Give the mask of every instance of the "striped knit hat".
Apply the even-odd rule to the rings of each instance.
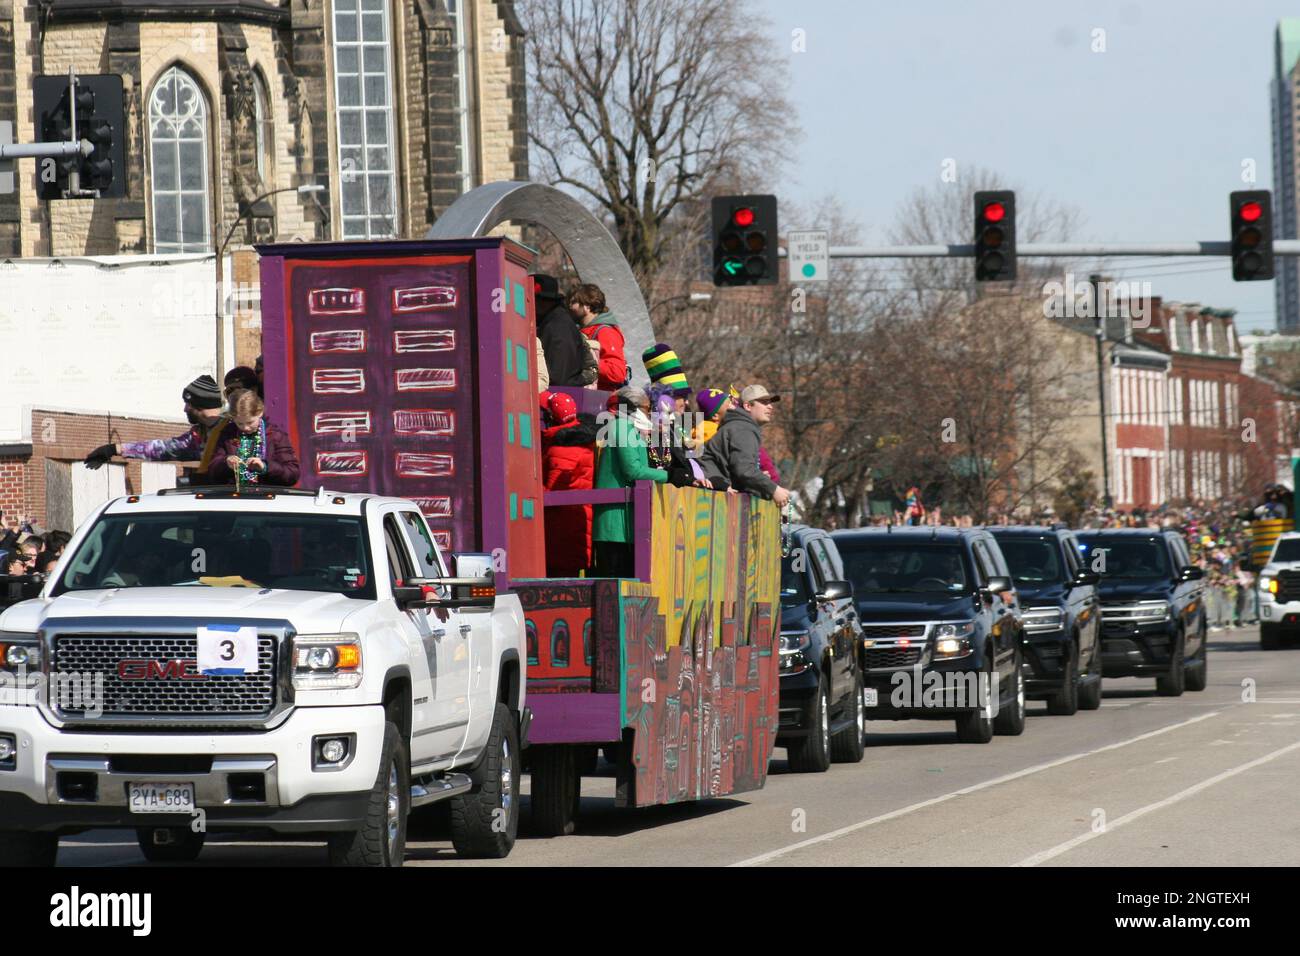
[[[689,397],[691,392],[677,355],[667,344],[659,343],[643,352],[643,362],[653,384],[669,385],[673,390],[675,396]]]

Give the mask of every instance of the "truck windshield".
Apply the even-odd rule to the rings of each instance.
[[[1090,536],[1081,535],[1079,538],[1084,566],[1099,573],[1105,579],[1140,579],[1147,580],[1166,579],[1172,576],[1164,543],[1154,538],[1109,537],[1100,535]],[[1097,554],[1104,551],[1104,557]]]
[[[998,535],[996,537],[1016,584],[1029,585],[1060,581],[1062,576],[1059,549],[1055,541],[1027,537],[1015,538]]]
[[[952,545],[928,545],[886,542],[857,544],[846,540],[839,548],[847,576],[853,585],[855,596],[868,593],[919,592],[959,593],[966,590],[968,579],[960,548]]]
[[[156,587],[248,587],[337,593],[353,598],[374,600],[376,593],[363,523],[361,518],[298,514],[197,511],[193,512],[103,516],[73,554],[53,593],[111,588]]]
[[[1271,562],[1289,562],[1300,561],[1300,538],[1287,538],[1278,541],[1275,552],[1270,559]]]

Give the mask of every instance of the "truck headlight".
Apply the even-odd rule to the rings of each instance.
[[[939,624],[935,629],[934,636],[935,640],[934,647],[935,656],[947,659],[965,656],[971,653],[969,638],[975,633],[975,621],[962,621]]]
[[[1159,621],[1169,619],[1171,612],[1171,606],[1169,602],[1163,601],[1150,601],[1136,603],[1132,609],[1132,616],[1140,621]]]
[[[21,681],[24,686],[32,687],[39,678],[41,667],[41,649],[38,637],[34,634],[10,632],[0,632],[0,689],[6,686],[17,687]]]
[[[1279,589],[1277,579],[1273,577],[1261,577],[1259,583],[1261,590],[1273,595],[1277,594]]]
[[[795,654],[810,645],[810,636],[807,630],[795,631],[782,632],[780,636],[780,654],[785,655]]]
[[[360,686],[363,677],[362,654],[358,635],[354,633],[296,635],[292,641],[293,685],[296,690],[331,689],[350,689]]]
[[[1026,633],[1038,633],[1059,630],[1063,626],[1064,618],[1062,610],[1058,607],[1041,607],[1027,609],[1024,615],[1024,624]]]

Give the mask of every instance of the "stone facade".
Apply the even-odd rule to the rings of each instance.
[[[0,116],[14,116],[17,142],[37,141],[31,90],[36,75],[115,73],[123,77],[126,102],[126,196],[119,199],[42,201],[37,197],[37,162],[19,161],[17,193],[0,198],[0,257],[100,255],[154,252],[148,108],[156,82],[173,65],[185,70],[201,90],[207,112],[209,249],[217,249],[235,222],[230,249],[269,239],[340,239],[339,159],[331,0],[0,0]],[[400,237],[420,237],[462,190],[460,90],[467,92],[469,142],[464,144],[470,184],[528,177],[523,36],[512,0],[461,0],[468,75],[460,82],[455,22],[444,0],[388,0],[397,230]],[[259,158],[255,136],[255,88],[262,89],[268,145]],[[291,191],[308,184],[325,187],[313,197]]]

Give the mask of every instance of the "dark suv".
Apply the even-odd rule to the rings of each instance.
[[[1192,565],[1182,536],[1174,531],[1119,529],[1078,532],[1084,566],[1101,574],[1102,656],[1105,677],[1155,676],[1157,693],[1163,696],[1180,696],[1184,690],[1204,691],[1207,680],[1208,651],[1201,568]]]
[[[832,533],[853,590],[863,628],[861,653],[868,719],[954,719],[960,741],[986,744],[994,734],[1022,734],[1025,721],[1025,686],[1022,671],[1022,621],[1010,574],[996,540],[984,529],[892,527],[839,531]]]
[[[776,744],[787,747],[790,769],[803,772],[824,772],[832,761],[858,762],[863,758],[865,722],[862,681],[856,651],[861,632],[850,586],[846,581],[837,547],[825,531],[795,524],[789,531],[789,553],[782,561],[779,725]]]
[[[1100,605],[1096,587],[1100,576],[1082,566],[1078,541],[1072,532],[1062,527],[1007,526],[989,529],[1000,545],[1022,606],[1025,633],[1024,662],[1027,698],[1047,701],[1050,714],[1073,715],[1078,709],[1096,710],[1102,701],[1102,666],[1100,632]]]

